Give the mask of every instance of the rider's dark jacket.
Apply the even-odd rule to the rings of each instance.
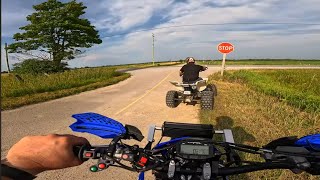
[[[198,78],[199,80],[199,73],[200,71],[204,71],[205,69],[205,67],[198,65],[197,65],[193,63],[189,63],[185,65],[179,70],[182,72],[183,72],[183,82],[187,82],[196,81]]]

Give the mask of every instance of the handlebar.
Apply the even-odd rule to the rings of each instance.
[[[251,165],[246,165],[239,167],[227,167],[219,168],[217,174],[220,176],[232,175],[245,173],[262,170],[281,169],[292,169],[296,168],[296,166],[292,164],[275,162],[268,162],[264,163]]]
[[[111,156],[108,156],[113,163],[116,162],[121,165],[120,167],[124,168],[128,170],[140,172],[152,169],[161,169],[161,171],[168,171],[168,163],[164,161],[161,163],[157,162],[149,163],[150,158],[147,154],[143,154],[145,150],[136,146],[136,147],[125,145],[127,146],[118,146],[115,151]],[[248,165],[244,165],[237,167],[219,167],[212,164],[211,173],[217,176],[225,176],[245,173],[262,170],[273,169],[299,169],[297,164],[292,163],[288,162],[268,162],[260,163],[256,163]],[[83,146],[78,146],[74,147],[74,153],[83,161],[90,159],[97,159],[104,158],[108,151],[109,146],[91,146],[85,145]],[[189,169],[179,168],[176,173],[199,174],[203,172]],[[120,163],[120,160],[128,161],[136,165],[142,169],[130,168]],[[100,167],[100,163],[99,161],[97,167]],[[109,167],[108,163],[105,167]]]
[[[291,164],[285,163],[274,162],[270,163],[266,162],[268,163],[262,163],[251,165],[246,165],[239,167],[223,167],[215,169],[213,167],[211,173],[216,175],[217,176],[225,176],[234,175],[252,172],[262,170],[281,169],[292,169],[296,168],[296,166]],[[192,174],[196,174],[201,175],[202,173],[202,171],[190,170],[180,168],[178,172],[181,173]],[[167,167],[162,170],[167,171]]]

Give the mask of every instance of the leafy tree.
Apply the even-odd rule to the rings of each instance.
[[[83,53],[83,49],[91,47],[95,44],[103,43],[93,25],[91,25],[89,20],[80,17],[85,13],[86,6],[73,0],[67,3],[63,3],[56,0],[47,0],[49,1],[33,6],[36,12],[27,16],[27,21],[30,21],[30,24],[19,28],[25,32],[14,34],[13,38],[17,41],[9,46],[9,52],[14,53],[23,53],[27,54],[35,50],[39,52],[45,52],[49,53],[55,66],[60,66],[62,60],[67,60],[74,59],[76,55]]]
[[[37,74],[52,73],[61,72],[68,69],[66,66],[67,66],[67,63],[63,62],[58,65],[60,66],[56,66],[53,62],[53,61],[46,60],[28,59],[24,61],[23,62],[14,64],[13,67],[14,67],[13,70],[15,73],[24,74]]]

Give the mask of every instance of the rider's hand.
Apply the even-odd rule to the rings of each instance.
[[[31,174],[35,175],[46,170],[60,169],[80,165],[82,162],[73,154],[73,147],[79,145],[89,144],[89,142],[84,138],[71,135],[60,135],[52,134],[45,136],[28,136],[23,138],[10,149],[7,155],[5,164],[9,166],[17,168],[25,171]]]

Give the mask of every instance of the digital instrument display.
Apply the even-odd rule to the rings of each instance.
[[[209,146],[203,145],[197,145],[185,144],[181,144],[180,149],[180,153],[184,154],[195,155],[210,155],[209,150]]]

